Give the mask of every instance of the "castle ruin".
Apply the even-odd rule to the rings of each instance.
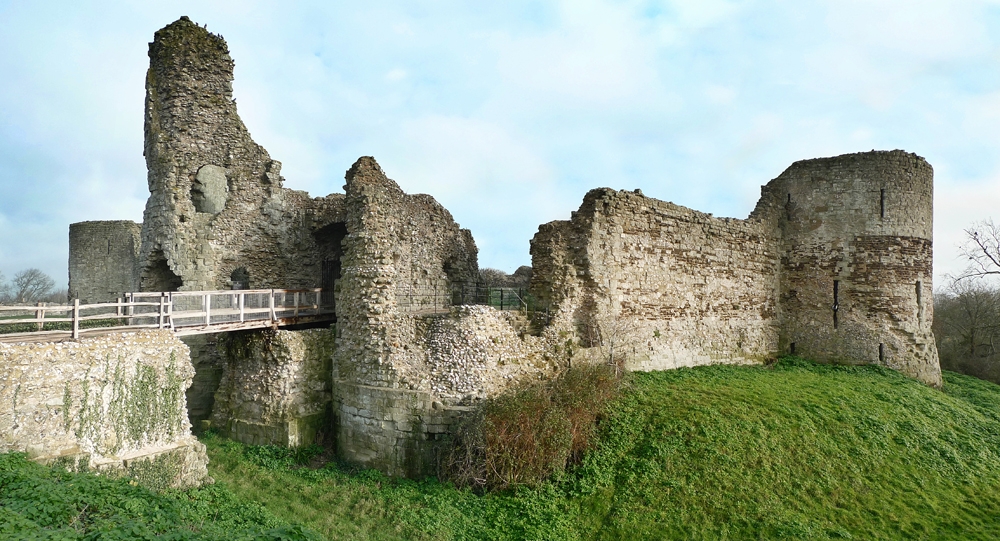
[[[70,292],[87,303],[113,299],[126,292],[321,287],[334,293],[337,322],[334,330],[284,331],[223,339],[219,360],[204,363],[222,373],[203,390],[216,398],[201,417],[238,438],[257,443],[301,444],[319,431],[333,431],[341,457],[401,476],[433,472],[433,449],[478,398],[495,394],[518,382],[552,376],[569,363],[586,357],[614,334],[607,321],[627,323],[630,366],[641,371],[719,363],[758,363],[789,352],[820,361],[888,366],[936,387],[942,380],[932,333],[932,168],[922,157],[900,151],[872,152],[797,162],[762,188],[761,201],[746,220],[719,218],[628,191],[592,189],[569,220],[543,224],[531,243],[531,293],[550,317],[541,325],[522,314],[459,304],[451,293],[478,276],[477,250],[471,234],[429,195],[408,195],[369,157],[362,157],[347,171],[344,193],[318,198],[284,188],[279,163],[251,139],[231,97],[233,64],[225,41],[184,17],[155,33],[146,83],[145,148],[150,195],[141,225],[128,222],[84,222],[70,227]]]

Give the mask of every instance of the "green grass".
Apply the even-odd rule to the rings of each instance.
[[[0,334],[6,334],[35,332],[39,331],[37,323],[10,323],[10,321],[21,319],[34,319],[34,315],[26,315],[24,316],[14,316],[0,317]],[[82,321],[78,324],[80,329],[86,329],[121,326],[127,325],[127,319],[112,317],[107,319],[87,320]],[[43,331],[55,331],[57,330],[66,331],[72,330],[72,321],[63,321],[61,322],[45,322]],[[63,313],[52,317],[66,317]]]
[[[43,467],[28,460],[23,453],[0,454],[0,540],[148,540],[319,540],[316,534],[277,518],[255,502],[240,498],[221,486],[211,485],[188,491],[153,492],[128,479],[112,479],[87,473],[72,474],[55,467]]]
[[[210,473],[221,483],[208,490],[211,498],[236,504],[210,504],[214,508],[260,502],[259,516],[273,517],[256,528],[298,522],[331,539],[937,539],[1000,539],[1000,386],[946,372],[944,391],[930,388],[889,370],[873,367],[830,367],[788,358],[771,367],[705,367],[634,375],[623,397],[609,406],[593,447],[579,466],[540,486],[484,495],[432,481],[389,480],[376,472],[354,470],[332,462],[317,469],[297,467],[318,451],[246,446],[209,435]],[[10,489],[0,480],[0,525],[10,508],[4,497]],[[79,505],[59,516],[69,525]],[[163,497],[201,501],[179,493]],[[237,512],[224,511],[234,521]]]
[[[883,368],[823,366],[789,358],[772,367],[707,367],[634,375],[631,388],[602,421],[598,444],[575,470],[538,488],[483,496],[431,482],[391,481],[369,471],[356,474],[332,464],[318,471],[269,465],[254,458],[255,448],[209,439],[212,473],[238,494],[255,498],[282,518],[299,520],[333,539],[998,539],[1000,529],[1000,387],[949,372],[943,393]]]

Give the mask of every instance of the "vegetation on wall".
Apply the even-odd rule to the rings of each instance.
[[[571,368],[552,381],[523,388],[485,401],[476,412],[458,426],[451,447],[444,452],[441,464],[441,477],[458,485],[497,490],[523,485],[535,486],[579,460],[590,445],[597,421],[608,402],[618,397],[622,384],[622,375],[612,367],[605,365],[582,365]]]
[[[178,375],[175,352],[171,352],[169,362],[161,374],[153,365],[136,364],[135,374],[130,377],[124,369],[121,358],[112,363],[110,356],[105,359],[104,378],[93,378],[90,368],[80,383],[79,404],[76,414],[76,436],[87,439],[98,445],[97,451],[103,454],[113,454],[125,447],[138,447],[163,435],[173,437],[180,432],[183,422],[183,379]],[[74,403],[74,397],[68,382],[64,390],[63,403],[64,424],[69,430],[74,423],[69,413]],[[109,425],[115,429],[104,435]],[[104,403],[104,396],[109,396],[108,404]],[[97,381],[101,385],[91,387]]]

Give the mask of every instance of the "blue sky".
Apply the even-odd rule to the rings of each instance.
[[[747,217],[765,184],[796,160],[878,149],[903,149],[924,156],[935,168],[935,283],[965,267],[956,248],[972,221],[1000,216],[1000,2],[969,0],[727,1],[723,0],[506,2],[413,1],[255,2],[18,2],[0,0],[0,270],[8,279],[18,270],[36,266],[66,285],[69,223],[105,219],[141,220],[147,193],[142,147],[142,118],[147,45],[156,30],[184,15],[226,38],[236,64],[234,90],[239,112],[255,140],[282,164],[287,187],[319,196],[342,191],[344,173],[359,156],[371,154],[407,193],[431,193],[473,234],[480,249],[480,265],[510,271],[529,262],[528,243],[540,223],[568,218],[590,188],[642,189],[645,194],[720,216]]]

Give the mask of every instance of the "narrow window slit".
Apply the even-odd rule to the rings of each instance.
[[[790,345],[790,353],[791,355],[795,355],[796,351],[796,346],[795,342],[791,342]]]
[[[916,295],[917,311],[918,323],[922,323],[923,319],[922,292],[922,281],[916,281],[915,290]]]
[[[839,320],[838,322],[839,300],[839,280],[833,280],[833,303],[832,307],[833,313],[833,322],[834,330],[838,328]]]
[[[880,343],[879,346],[879,363],[884,363],[885,359],[885,352],[884,343]]]
[[[885,188],[880,189],[880,218],[885,218]]]

